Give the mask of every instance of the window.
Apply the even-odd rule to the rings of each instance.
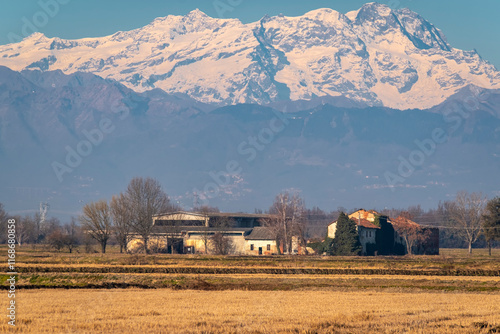
[[[271,245],[269,244],[267,244],[267,251],[270,251],[271,249]]]
[[[251,244],[250,246],[250,250],[253,251],[254,249],[254,244]]]

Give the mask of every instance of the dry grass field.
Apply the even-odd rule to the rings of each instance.
[[[500,250],[495,249],[491,258],[484,250],[475,250],[472,256],[465,250],[442,250],[439,256],[369,257],[282,256],[254,257],[183,255],[140,255],[120,254],[113,246],[108,254],[67,253],[23,246],[16,249],[16,268],[19,273],[16,284],[17,326],[11,329],[5,318],[0,324],[0,332],[43,333],[500,333]],[[7,276],[4,271],[0,276],[0,287],[4,296],[0,301],[0,308],[7,310]]]
[[[479,293],[426,293],[355,291],[202,291],[185,290],[177,291],[167,289],[153,290],[128,289],[98,290],[43,290],[20,291],[19,296],[18,326],[14,330],[7,328],[5,321],[0,325],[0,332],[41,333],[451,333],[500,333],[500,295]]]

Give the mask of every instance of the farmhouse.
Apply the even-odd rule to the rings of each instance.
[[[265,219],[272,219],[273,215],[259,214],[231,213],[207,213],[179,211],[173,213],[154,215],[153,220],[152,232],[148,245],[151,249],[161,252],[183,254],[193,254],[197,253],[208,254],[257,255],[265,255],[278,254],[275,234],[270,228],[262,226]],[[142,241],[138,235],[132,235],[128,244],[128,250],[134,250],[142,247]]]
[[[361,255],[372,255],[376,244],[376,234],[380,227],[374,224],[375,218],[375,214],[364,210],[359,210],[349,215],[349,218],[356,222],[359,239],[362,247]],[[337,221],[331,223],[328,227],[328,237],[334,239],[337,225]]]
[[[362,248],[361,255],[375,255],[373,254],[386,255],[397,254],[402,255],[406,253],[407,249],[407,244],[405,240],[409,240],[407,235],[400,235],[397,231],[397,227],[400,226],[403,220],[405,225],[419,228],[426,237],[424,241],[418,240],[409,245],[414,254],[439,255],[439,230],[436,228],[421,227],[416,223],[406,218],[399,217],[394,219],[384,216],[373,210],[368,210],[360,209],[347,216],[356,223],[359,238]],[[328,237],[334,240],[337,222],[335,221],[328,226]]]
[[[274,234],[269,228],[265,227],[256,227],[245,237],[246,245],[245,254],[250,255],[267,255],[278,254],[278,251],[276,243],[276,239]]]

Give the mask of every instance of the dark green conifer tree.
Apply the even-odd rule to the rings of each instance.
[[[335,233],[333,252],[334,255],[359,255],[362,248],[359,240],[357,228],[356,223],[352,220],[343,212],[339,216],[337,223],[337,227]]]

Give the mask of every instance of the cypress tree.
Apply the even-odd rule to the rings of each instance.
[[[359,240],[357,228],[356,223],[352,220],[343,212],[339,216],[337,222],[337,226],[335,234],[334,245],[334,255],[359,255],[362,248]]]

